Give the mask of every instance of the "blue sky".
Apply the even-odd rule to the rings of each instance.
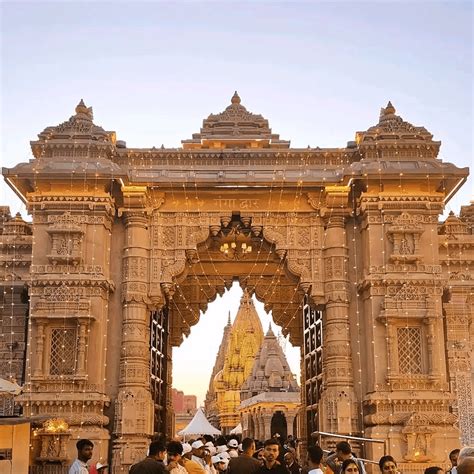
[[[441,157],[460,166],[472,166],[473,109],[472,105],[473,7],[471,2],[248,2],[2,2],[1,7],[1,165],[11,166],[31,158],[29,141],[47,126],[60,123],[71,115],[80,98],[94,108],[95,122],[127,142],[128,146],[175,146],[198,130],[204,117],[227,106],[234,91],[238,89],[243,104],[251,111],[265,116],[276,133],[296,146],[338,147],[353,139],[356,131],[366,129],[377,122],[380,108],[391,100],[403,118],[416,125],[423,125],[442,141]],[[217,348],[229,305],[222,302],[218,320],[205,317],[192,333],[215,331]],[[180,356],[185,362],[191,353],[184,347],[176,351],[176,387],[189,392],[185,369],[180,373]],[[471,178],[447,207],[458,212],[460,205],[472,199],[473,182]],[[0,204],[10,204],[15,212],[24,208],[1,182]],[[214,353],[203,362],[199,394],[201,399],[213,359]],[[197,335],[188,340],[196,348]]]

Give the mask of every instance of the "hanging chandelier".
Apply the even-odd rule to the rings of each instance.
[[[244,259],[252,253],[252,231],[249,226],[246,226],[245,223],[249,224],[246,219],[243,223],[239,215],[233,215],[231,219],[223,219],[221,228],[216,236],[220,245],[219,249],[224,257],[230,260],[239,260]]]
[[[227,237],[221,245],[220,248],[221,253],[228,259],[237,260],[244,258],[252,252],[252,245],[246,241],[241,239],[238,233],[238,229],[235,230],[236,233],[230,234]]]

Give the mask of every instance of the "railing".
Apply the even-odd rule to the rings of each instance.
[[[373,443],[383,444],[384,448],[384,455],[388,454],[387,453],[387,440],[368,438],[346,435],[342,435],[338,434],[319,431],[316,431],[310,434],[313,437],[319,437],[319,444],[321,444],[321,437],[329,437],[342,439],[346,440],[350,440]],[[361,458],[357,458],[365,462],[371,463],[378,464],[378,463],[374,461]]]

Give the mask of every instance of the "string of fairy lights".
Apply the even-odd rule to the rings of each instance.
[[[375,374],[391,373],[394,368],[390,365],[397,355],[390,337],[390,323],[387,317],[381,325],[375,314],[371,321],[367,320],[358,286],[364,275],[363,252],[358,249],[362,240],[356,214],[349,215],[342,231],[345,245],[349,247],[349,253],[345,259],[343,280],[351,283],[350,295],[353,300],[354,314],[353,321],[347,316],[346,327],[348,344],[351,348],[352,364],[356,367],[358,374],[354,377],[360,432],[364,437],[364,396],[368,388],[364,376],[362,367],[363,361],[362,354],[367,350],[367,328],[371,324],[373,361]],[[111,227],[101,231],[101,235],[106,231],[107,243],[100,242],[96,223],[103,210],[98,211],[96,205],[88,206],[88,202],[100,188],[99,170],[104,147],[95,148],[93,152],[98,152],[95,172],[84,166],[81,191],[75,174],[76,166],[83,164],[82,153],[91,154],[91,142],[89,141],[86,149],[74,137],[71,160],[73,170],[69,177],[69,193],[83,192],[84,198],[81,208],[70,199],[68,207],[62,206],[54,210],[55,215],[66,210],[71,215],[90,216],[93,225],[86,224],[83,239],[83,252],[87,248],[90,254],[85,255],[84,263],[86,267],[90,256],[91,266],[90,280],[94,280],[96,259],[102,261],[99,252],[105,244],[106,253],[104,269],[110,262],[113,233]],[[274,214],[288,215],[286,224],[289,228],[295,222],[306,187],[304,177],[308,176],[314,161],[312,152],[301,152],[297,170],[299,179],[289,184],[286,173],[288,168],[294,164],[290,152],[275,152],[276,159],[271,172],[271,180],[265,188],[267,195],[267,204],[262,206],[263,210],[255,211],[262,216],[262,226],[269,222]],[[190,279],[199,284],[205,300],[209,302],[213,300],[217,282],[228,288],[229,282],[219,269],[219,265],[222,261],[222,256],[215,257],[212,251],[202,242],[196,242],[197,262],[189,265],[183,276],[173,274],[174,297],[167,301],[172,310],[173,324],[177,324],[178,317],[182,327],[189,332],[192,325],[199,320],[199,315],[194,314],[193,319],[189,320],[189,313],[196,305],[196,301],[190,301],[185,289]],[[104,365],[100,372],[104,394],[108,371],[108,327],[111,323],[109,298],[105,298],[103,313],[94,315],[91,311],[97,311],[93,303],[94,292],[91,287],[85,291],[89,291],[89,313],[85,318],[85,323],[76,320],[77,341],[84,346],[84,358],[85,368],[83,384],[76,384],[74,376],[69,377],[62,374],[54,381],[62,398],[68,393],[78,390],[81,400],[75,402],[82,403],[79,415],[79,431],[74,432],[76,437],[80,437],[88,416],[87,408],[89,387],[90,347],[92,335],[91,328],[97,327],[102,328],[102,334],[93,336],[95,341],[101,339],[100,347],[104,355]],[[288,255],[275,261],[275,242],[267,242],[262,235],[254,249],[258,257],[254,258],[245,275],[239,275],[240,281],[245,284],[248,282],[255,294],[266,302],[272,302],[280,287],[288,262]],[[176,152],[177,168],[181,175],[176,182],[172,180],[168,182],[166,192],[173,201],[179,201],[180,197],[184,197],[185,207],[182,211],[186,220],[197,216],[199,222],[205,222],[210,213],[202,204],[206,201],[201,198],[201,186],[197,176],[195,164],[198,153],[186,152],[190,160],[181,159],[181,152]],[[40,366],[43,375],[47,373],[50,361],[44,352],[41,360],[37,360],[36,353],[38,342],[43,347],[43,351],[50,349],[52,327],[41,323],[35,324],[30,316],[27,320],[27,334],[35,337],[26,339],[26,385],[29,398],[24,404],[25,412],[31,416],[42,413],[42,407],[34,408],[35,400],[32,384],[36,380],[33,375],[33,366]],[[14,274],[15,266],[13,266],[11,278],[12,284],[3,288],[4,306],[10,299],[10,310],[2,309],[10,323],[5,326],[5,315],[3,319],[3,328],[9,330],[10,357],[7,362],[10,380],[16,375],[14,345],[16,338],[16,318]],[[286,306],[278,310],[285,316],[281,323],[282,332],[291,331],[295,320],[302,317],[302,302],[291,314],[287,314],[299,298],[300,289],[296,283],[293,287],[293,294],[285,301]],[[32,236],[32,269],[29,273],[29,285],[32,295],[36,295],[38,290],[36,279],[38,270],[36,262],[43,260],[44,250],[34,230]],[[386,246],[388,228],[390,223],[386,218],[386,214],[383,205],[379,207],[381,258],[382,268],[386,270],[391,261]],[[445,262],[446,271],[449,281],[452,273],[462,268],[463,257],[462,246],[454,247],[456,255],[447,243]],[[148,149],[148,160],[142,152],[138,161],[131,152],[128,156],[128,165],[135,173],[139,170],[154,168],[155,155]],[[44,159],[49,143],[49,136],[42,138],[40,155],[35,159],[33,185],[35,191],[41,186],[39,164]],[[429,250],[431,262],[437,262],[439,250],[439,239],[436,223],[430,223]],[[41,209],[40,198],[37,194],[29,207],[33,222],[33,226],[47,218],[46,212]],[[65,419],[74,418],[77,423],[74,401],[64,405],[58,404],[58,416]],[[61,319],[57,318],[53,328],[59,328],[64,332],[63,345],[68,330],[71,329],[71,317],[64,312]],[[378,354],[375,338],[383,327],[385,334],[385,354]],[[401,161],[394,161],[400,167],[398,185],[400,194],[405,194],[406,186]],[[407,330],[416,323],[406,308],[400,323]],[[327,155],[323,155],[323,183],[329,170],[338,170],[331,160],[327,161]],[[386,393],[387,401],[395,412],[394,408],[397,401],[388,379]],[[430,355],[438,368],[445,363],[442,351],[437,350]],[[385,180],[381,162],[383,158],[378,156],[378,186],[381,191]],[[14,245],[9,247],[13,263],[21,258],[21,246]],[[392,449],[396,448],[396,432],[394,424],[390,424],[388,434]],[[321,255],[321,265],[324,261],[324,251],[327,243],[328,231],[325,227],[322,232]],[[397,212],[412,212],[407,200],[401,199]],[[345,213],[344,204],[340,203],[340,209],[331,208],[327,217],[330,221],[334,213]],[[79,286],[75,287],[78,297],[66,302],[77,304],[77,311],[82,299]],[[364,175],[367,193],[371,189],[373,176]],[[129,249],[134,246],[131,232],[126,232],[127,240],[126,245]],[[374,383],[375,391],[385,390],[385,383],[379,384],[377,378]],[[352,186],[351,193],[353,210],[357,207],[356,194]],[[77,369],[79,361],[79,350],[74,350],[74,368]],[[426,177],[428,189],[432,189],[431,175],[427,169]],[[434,213],[428,200],[426,215],[432,217]],[[66,261],[66,272],[62,277],[76,274],[70,273],[71,265]],[[307,249],[305,254],[312,259],[320,258]],[[7,266],[5,264],[3,280],[7,281],[9,277]],[[285,210],[283,205],[293,201],[292,210]],[[422,366],[426,365],[427,354],[422,353],[421,360]],[[270,275],[264,270],[270,265],[276,270]],[[85,339],[81,338],[82,324],[86,326]],[[430,275],[434,283],[436,277],[433,265]],[[97,441],[101,453],[103,440],[101,436]],[[373,295],[368,297],[374,312]],[[128,384],[128,372],[126,369],[124,384]],[[437,318],[432,324],[439,324],[441,319],[436,314]],[[395,144],[395,155],[399,155],[399,148]],[[469,271],[469,263],[465,261],[465,270]],[[230,214],[232,210],[224,210],[223,214]],[[72,235],[66,232],[66,238],[70,240]],[[163,240],[163,226],[159,231]],[[205,264],[209,265],[213,273],[209,272]],[[111,187],[116,178],[112,177],[110,183]],[[372,436],[377,437],[377,432],[371,431]],[[376,140],[374,145],[378,150],[379,144]],[[444,433],[445,441],[448,441],[448,434]],[[446,189],[442,188],[442,194],[446,195]],[[183,307],[188,311],[185,315],[182,311]],[[341,161],[341,171],[345,161]],[[76,156],[78,149],[83,150]],[[468,309],[462,308],[467,315]],[[98,281],[91,281],[93,286]],[[349,337],[349,330],[354,337]],[[120,439],[123,439],[120,428]],[[355,331],[351,330],[355,323]],[[387,435],[381,432],[379,436]],[[411,389],[417,388],[412,384]],[[421,151],[420,158],[424,158]]]
[[[294,202],[294,207],[296,207],[298,199],[301,197],[303,191],[302,180],[298,180],[298,185],[296,191]],[[284,325],[282,329],[287,329],[294,319],[300,315],[301,311],[301,306],[295,310],[293,315],[289,318],[289,322]],[[283,173],[282,178],[282,184],[280,187],[280,196],[278,204],[278,208],[277,212],[279,211],[282,203],[283,185],[285,179],[285,175]],[[278,281],[272,281],[268,288],[267,292],[273,287],[271,286],[278,287]],[[293,301],[297,293],[298,289],[295,285],[294,287],[292,298],[290,298],[290,301]],[[185,177],[185,170],[183,166],[181,169],[181,177]],[[280,265],[282,269],[285,263],[286,262],[281,261]],[[273,171],[273,181],[275,181],[275,168]],[[267,253],[267,261],[270,257],[272,253]],[[287,308],[282,312],[286,314],[286,311],[290,305],[288,302]],[[266,217],[269,217],[270,211],[266,211]],[[271,200],[272,187],[269,191],[270,198]],[[197,182],[194,183],[194,188],[197,189]],[[276,274],[275,272],[275,278],[280,269],[278,267]],[[332,209],[331,209],[329,217],[332,217]],[[325,163],[324,171],[328,170]],[[187,196],[185,200],[188,204],[189,201]],[[185,183],[183,184],[183,187],[186,193]],[[185,299],[184,293],[183,295],[181,291],[181,296]],[[260,274],[259,277],[262,278],[264,274]],[[196,196],[197,203],[200,199]],[[288,165],[288,157],[285,164]],[[175,305],[179,313],[179,307]],[[177,286],[179,290],[179,283],[176,283]],[[211,257],[211,261],[213,265],[214,263]],[[214,266],[216,274],[218,273]],[[345,230],[344,232],[344,239],[345,237]],[[201,272],[204,273],[206,276],[206,272]],[[308,164],[306,161],[306,167]],[[343,205],[341,202],[341,208]],[[293,212],[297,209],[293,209]],[[292,224],[289,221],[288,224]],[[307,254],[310,252],[307,250]],[[272,293],[273,294],[275,290],[273,290]],[[252,272],[250,272],[249,277]],[[242,279],[245,281],[245,278]],[[265,300],[265,297],[262,298]],[[326,232],[325,235],[326,238]]]
[[[297,187],[294,202],[296,206],[297,198],[301,196],[303,187],[301,186],[302,180],[298,182],[299,187]],[[178,282],[176,282],[177,289],[181,296],[186,302],[186,306],[189,307],[189,304],[186,300],[186,298],[180,287]],[[298,316],[299,312],[297,309],[290,318],[290,323],[292,322],[294,318]],[[278,207],[280,207],[282,200],[281,198],[283,190],[283,186],[280,186],[280,196],[279,203]],[[176,308],[180,314],[181,317],[184,323],[187,324],[182,315],[178,305],[175,304]],[[181,177],[185,176],[184,164],[181,168],[182,172]],[[276,283],[272,281],[272,285],[269,285],[269,290],[272,286],[277,286],[277,281]],[[186,194],[186,185],[182,184],[185,194]],[[194,182],[194,189],[197,190],[197,184],[198,183]],[[293,296],[296,296],[297,288],[295,287]],[[273,182],[275,179],[275,169],[273,172]],[[271,254],[267,252],[267,259],[269,259]],[[185,202],[189,203],[189,199],[186,197]],[[199,204],[199,199],[197,195],[196,200]],[[285,262],[281,262],[281,266],[282,268]],[[286,329],[289,324],[288,322],[284,328]],[[285,177],[283,174],[282,179],[284,182]],[[211,257],[211,261],[213,265],[215,264]],[[207,273],[203,271],[202,273],[207,276]],[[198,260],[202,266],[201,259]],[[214,267],[216,275],[218,273]],[[325,166],[324,171],[328,170]],[[223,277],[222,279],[223,283],[225,283]],[[270,189],[269,194],[273,191]],[[259,277],[263,277],[262,273]],[[288,165],[288,158],[286,163]],[[208,282],[207,282],[210,287],[209,280]],[[172,199],[175,199],[174,195]],[[267,215],[270,213],[267,211]],[[277,272],[281,269],[279,268]],[[249,277],[252,272],[250,272]],[[193,275],[197,278],[195,274]],[[200,209],[197,210],[200,212]]]

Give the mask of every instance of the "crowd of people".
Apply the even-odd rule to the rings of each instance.
[[[277,474],[366,474],[363,460],[356,457],[347,441],[337,443],[334,452],[326,453],[317,445],[307,447],[307,458],[301,463],[297,456],[296,441],[290,436],[283,442],[276,436],[261,443],[250,438],[244,438],[241,443],[235,438],[228,439],[221,437],[215,439],[211,436],[206,435],[186,442],[157,440],[150,443],[147,457],[131,466],[129,474],[254,474],[272,473]],[[449,455],[451,467],[446,473],[440,466],[430,466],[424,470],[424,474],[474,474],[474,447],[453,450]],[[93,442],[83,439],[77,442],[78,457],[71,466],[68,474],[107,474],[107,464],[97,462],[89,468],[88,461],[92,458]],[[400,474],[396,461],[391,455],[385,455],[379,460],[378,465],[381,474]]]

